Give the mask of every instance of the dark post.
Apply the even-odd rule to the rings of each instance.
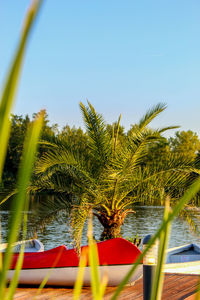
[[[151,296],[151,295],[153,280],[155,272],[157,260],[157,255],[158,249],[157,244],[154,244],[149,250],[143,259],[143,299],[146,300],[150,300]],[[151,238],[151,235],[147,235],[143,240],[143,251],[146,247]]]

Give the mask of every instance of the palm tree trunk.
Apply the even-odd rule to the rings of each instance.
[[[124,216],[119,212],[121,211],[114,211],[111,216],[108,216],[106,213],[98,212],[98,214],[94,213],[94,214],[99,220],[102,225],[103,225],[104,229],[101,235],[100,240],[103,240],[101,241],[108,239],[116,238],[121,236],[121,225],[123,224],[125,216]]]
[[[114,223],[116,224],[114,224],[110,226],[105,226],[103,232],[101,234],[100,240],[102,241],[104,240],[111,239],[119,237],[121,237],[121,226],[122,225]]]

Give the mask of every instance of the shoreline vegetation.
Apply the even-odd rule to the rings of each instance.
[[[147,146],[148,148],[145,158],[141,164],[142,165],[152,169],[156,167],[159,169],[163,168],[172,156],[174,160],[181,161],[187,166],[194,168],[194,172],[191,171],[191,177],[181,186],[179,191],[176,191],[175,197],[182,195],[188,186],[198,175],[200,168],[200,140],[197,134],[190,130],[186,131],[177,130],[175,133],[174,137],[167,137],[160,136],[160,140],[154,141]],[[58,128],[58,124],[49,125],[48,115],[45,110],[43,110],[44,118],[44,123],[39,144],[37,158],[41,158],[46,153],[54,146],[61,147],[81,156],[90,163],[91,158],[90,157],[91,147],[88,132],[79,127],[80,128],[72,127],[65,125],[60,131]],[[20,161],[22,156],[22,152],[26,131],[34,119],[37,114],[35,113],[32,120],[27,114],[25,117],[11,114],[10,118],[11,130],[2,178],[0,186],[0,199],[4,198],[15,184],[16,184]],[[130,137],[132,135],[137,124],[131,125],[129,130],[125,132],[124,128],[121,124],[117,129],[117,121],[112,124],[104,124],[108,135],[108,139],[112,140],[117,135],[118,141],[116,142],[123,147],[123,145],[129,143]],[[156,194],[152,192],[140,199],[138,204],[151,205],[164,205],[161,195]],[[194,206],[198,207],[200,203],[199,193],[191,203],[191,207]]]
[[[36,213],[39,217],[39,225],[34,230],[44,226],[65,211],[70,212],[70,225],[72,229],[72,237],[77,248],[80,247],[82,231],[90,210],[92,209],[94,215],[99,221],[103,228],[100,240],[104,240],[121,236],[121,227],[124,223],[127,214],[134,213],[132,205],[164,205],[166,197],[170,197],[171,205],[175,205],[188,188],[198,177],[200,172],[199,165],[199,153],[200,142],[197,135],[190,131],[177,131],[174,138],[163,138],[163,133],[169,130],[179,128],[174,126],[158,129],[151,129],[150,122],[166,109],[166,105],[160,103],[148,110],[138,123],[131,126],[130,130],[126,134],[121,124],[121,114],[118,121],[107,125],[102,115],[96,112],[94,107],[88,101],[87,106],[80,102],[80,108],[85,126],[85,132],[80,128],[65,126],[62,130],[58,131],[58,125],[49,125],[48,117],[45,110],[41,111],[44,117],[44,123],[33,174],[28,188],[30,203],[32,207],[37,203]],[[2,207],[9,208],[10,200],[18,193],[15,184],[21,159],[24,140],[26,130],[33,122],[27,117],[11,115],[11,132],[5,164],[0,194]],[[192,207],[199,207],[199,194],[197,193],[180,214],[186,220],[194,231],[198,229],[192,214]]]
[[[188,160],[194,166],[199,169],[200,165],[199,159],[200,157],[200,140],[196,132],[190,130],[186,131],[183,131],[179,129],[171,136],[167,138],[163,136],[161,140],[154,144],[150,145],[148,154],[145,163],[155,165],[155,164],[162,165],[169,155],[174,154],[177,158],[179,156],[187,161]],[[68,149],[78,152],[82,155],[88,156],[90,151],[88,134],[85,128],[76,127],[76,125],[70,126],[66,124],[63,128],[59,129],[60,128],[59,124],[54,124],[50,125],[47,112],[43,109],[44,117],[44,121],[43,130],[41,134],[41,138],[42,142],[39,146],[39,152],[38,156],[41,157],[44,152],[47,151],[51,144],[55,144],[62,145]],[[2,183],[1,181],[0,191],[8,187],[16,182],[17,174],[22,153],[23,145],[26,131],[28,127],[34,119],[37,114],[35,112],[31,118],[28,114],[25,116],[11,114],[10,119],[11,125],[11,129],[4,169]],[[120,125],[117,131],[117,122],[111,123],[113,124],[105,123],[105,125],[110,139],[117,132],[118,137],[120,143],[126,143],[137,124],[131,124],[129,130],[125,131],[123,125]],[[198,200],[195,204],[199,206]]]

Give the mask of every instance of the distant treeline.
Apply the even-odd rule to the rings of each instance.
[[[152,144],[152,147],[149,147],[149,153],[146,159],[143,163],[147,166],[154,168],[166,163],[165,162],[172,152],[178,160],[181,156],[182,160],[190,161],[191,165],[198,169],[200,168],[199,160],[200,154],[200,141],[198,135],[189,129],[188,131],[177,131],[173,137],[167,138],[162,138],[162,140],[157,143]],[[47,114],[46,115],[44,126],[42,133],[41,140],[48,142],[46,143],[41,143],[38,154],[39,158],[48,148],[48,143],[56,143],[62,145],[76,153],[81,153],[85,156],[85,160],[90,159],[90,149],[88,146],[88,136],[82,128],[71,127],[67,125],[60,130],[58,124],[50,125]],[[3,182],[1,188],[3,190],[8,189],[16,183],[18,168],[22,153],[23,144],[26,131],[28,126],[32,122],[28,115],[25,116],[11,115],[11,133],[3,176]],[[118,134],[121,144],[128,142],[128,138],[136,125],[131,125],[129,130],[125,132],[124,126],[120,126]],[[107,124],[107,130],[111,136],[116,132],[115,128],[116,124]],[[144,204],[156,204],[155,198],[151,200],[150,194],[148,197],[148,203]],[[194,205],[199,205],[199,195],[194,200]],[[180,191],[181,195],[184,191]]]

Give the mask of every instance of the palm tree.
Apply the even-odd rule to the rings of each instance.
[[[75,240],[79,246],[84,224],[90,211],[96,216],[103,227],[103,231],[101,235],[101,240],[112,238],[120,236],[121,227],[127,215],[134,212],[131,207],[132,203],[139,202],[143,197],[147,197],[148,193],[156,194],[161,190],[163,198],[166,191],[166,187],[169,182],[171,186],[176,186],[186,179],[190,173],[192,168],[182,162],[171,160],[165,168],[150,169],[144,162],[153,143],[158,143],[162,138],[162,132],[171,129],[178,128],[173,126],[155,130],[149,129],[148,126],[152,120],[158,116],[167,106],[160,103],[147,112],[137,125],[133,126],[126,139],[119,139],[118,136],[120,125],[121,115],[115,124],[112,136],[109,133],[106,125],[102,116],[96,112],[93,106],[88,101],[88,107],[80,103],[80,106],[88,137],[89,159],[85,159],[84,153],[73,152],[63,145],[49,144],[50,149],[39,159],[35,171],[36,178],[30,188],[31,191],[37,193],[45,190],[57,195],[62,195],[63,198],[70,196],[73,203],[73,208],[71,212],[71,224]]]

